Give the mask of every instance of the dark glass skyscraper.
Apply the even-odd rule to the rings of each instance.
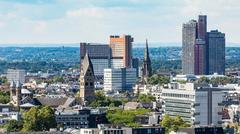
[[[208,39],[208,66],[208,73],[211,74],[216,73],[221,74],[225,74],[225,34],[220,32],[217,30],[213,30],[207,33]]]

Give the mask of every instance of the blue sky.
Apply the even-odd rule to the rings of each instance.
[[[226,33],[227,42],[240,43],[239,35],[240,31],[239,23],[240,23],[240,0],[0,0],[0,44],[16,43],[20,44],[45,43],[67,43],[90,42],[96,42],[107,43],[109,35],[114,34],[130,34],[135,38],[135,42],[144,42],[145,38],[148,38],[149,42],[154,42],[171,43],[176,42],[181,43],[181,29],[182,23],[189,21],[191,19],[197,19],[197,15],[201,13],[208,15],[208,30],[213,29],[218,29],[222,32]]]

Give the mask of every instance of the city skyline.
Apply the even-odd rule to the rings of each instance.
[[[208,24],[208,29],[217,29],[225,32],[228,39],[226,42],[239,43],[240,41],[237,36],[238,34],[239,28],[235,27],[239,21],[238,17],[240,13],[238,11],[240,4],[237,0],[223,1],[225,0],[215,0],[211,1],[203,0],[189,0],[179,1],[175,0],[165,1],[151,1],[151,2],[144,0],[140,1],[136,0],[129,0],[109,2],[105,0],[99,1],[89,0],[91,1],[74,0],[70,1],[64,0],[54,0],[50,1],[46,0],[37,0],[33,1],[29,0],[2,0],[0,3],[0,32],[1,36],[0,40],[0,44],[7,44],[0,46],[9,46],[8,44],[15,44],[15,46],[32,46],[26,44],[53,43],[74,43],[85,42],[108,43],[108,36],[114,34],[129,34],[135,38],[135,44],[144,42],[145,38],[149,38],[149,46],[152,47],[150,43],[162,43],[160,44],[174,43],[181,45],[181,27],[183,22],[190,19],[199,14],[205,14],[209,17]],[[237,46],[235,43],[230,46]],[[217,7],[223,7],[220,9]]]

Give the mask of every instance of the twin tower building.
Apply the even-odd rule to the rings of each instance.
[[[217,30],[212,30],[209,32],[207,32],[207,16],[205,15],[199,15],[198,21],[194,20],[191,20],[187,23],[183,24],[182,31],[182,68],[183,74],[189,74],[202,75],[215,74],[213,73],[224,74],[225,72],[225,34],[220,32]]]

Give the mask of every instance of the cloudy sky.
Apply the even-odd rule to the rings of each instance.
[[[98,42],[107,43],[109,35],[114,34],[130,34],[135,38],[135,42],[144,42],[145,38],[148,38],[150,42],[159,42],[166,43],[181,42],[181,29],[182,23],[186,22],[191,19],[196,19],[199,13],[208,15],[208,30],[213,29],[218,29],[226,34],[227,42],[240,43],[240,0],[0,0],[0,44],[13,43],[67,43],[90,42]]]

